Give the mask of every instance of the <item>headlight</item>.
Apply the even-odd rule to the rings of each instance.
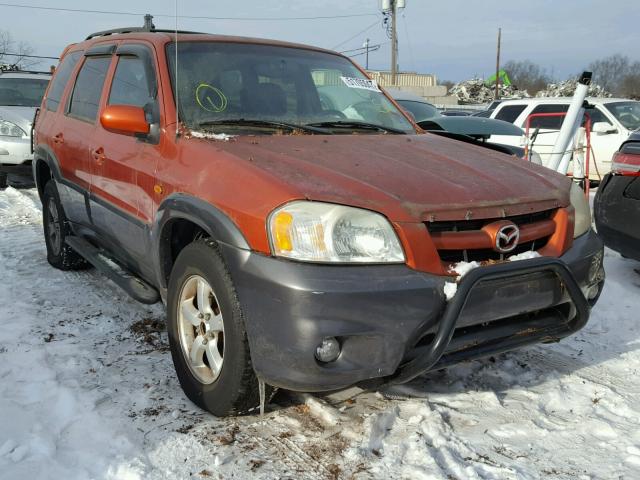
[[[385,217],[377,213],[362,209],[327,203],[304,201],[295,201],[276,209],[269,218],[269,233],[274,255],[302,261],[316,262],[367,263],[402,263],[405,259],[403,251],[394,229]]]
[[[27,136],[26,132],[17,125],[11,122],[4,120],[0,120],[0,136],[20,137]]]
[[[589,203],[582,189],[576,184],[572,182],[570,193],[570,200],[575,212],[574,239],[590,230],[591,225],[591,213]]]

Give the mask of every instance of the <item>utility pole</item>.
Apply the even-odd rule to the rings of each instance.
[[[385,23],[388,29],[388,33],[391,40],[391,81],[392,85],[396,85],[398,61],[398,46],[397,23],[397,13],[398,9],[404,9],[406,5],[406,0],[382,0],[382,9],[385,16]],[[389,30],[388,17],[389,15],[391,18],[391,25]]]
[[[501,28],[499,28],[498,31],[497,49],[496,68],[496,78],[495,91],[494,100],[498,100],[500,95],[499,93],[500,77],[500,61],[501,39]]]
[[[366,65],[365,69],[368,70],[369,66],[369,44],[370,40],[368,37],[363,45],[366,50],[366,60],[365,65]]]
[[[398,46],[397,41],[397,23],[396,19],[397,7],[397,0],[391,0],[391,19],[392,23],[391,28],[391,40],[392,44],[391,63],[391,77],[392,85],[396,85],[397,77],[397,50]]]

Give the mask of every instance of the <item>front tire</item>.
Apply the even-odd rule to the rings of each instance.
[[[68,245],[65,242],[66,237],[72,234],[64,213],[54,181],[47,182],[43,191],[42,203],[43,205],[43,223],[48,262],[54,267],[61,270],[79,270],[88,268],[88,262]]]
[[[173,361],[179,381],[186,395],[193,403],[217,416],[235,415],[248,413],[259,406],[258,381],[253,369],[241,306],[237,297],[232,279],[215,242],[210,239],[200,239],[186,246],[179,254],[172,270],[169,282],[167,309],[167,326]]]

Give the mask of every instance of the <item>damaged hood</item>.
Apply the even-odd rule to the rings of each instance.
[[[544,210],[569,205],[569,179],[545,168],[487,149],[428,134],[416,135],[289,135],[238,137],[229,142],[217,142],[217,147],[238,158],[249,162],[252,167],[263,170],[299,193],[300,198],[345,204],[378,211],[395,221],[453,220],[467,218],[493,218]]]

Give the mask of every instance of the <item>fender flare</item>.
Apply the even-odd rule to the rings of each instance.
[[[151,244],[153,255],[157,262],[158,283],[162,288],[166,288],[167,268],[164,261],[167,257],[169,242],[166,236],[170,230],[165,227],[175,220],[186,220],[196,225],[216,241],[243,250],[252,250],[238,226],[230,219],[228,215],[213,205],[203,200],[184,193],[173,193],[163,200],[158,209],[155,220],[151,229]]]
[[[48,145],[38,144],[34,150],[34,159],[32,163],[32,173],[40,198],[42,198],[42,195],[44,186],[39,183],[39,177],[37,173],[38,163],[41,161],[47,165],[54,179],[58,182],[62,182],[62,176],[60,171],[59,162],[55,153]]]

